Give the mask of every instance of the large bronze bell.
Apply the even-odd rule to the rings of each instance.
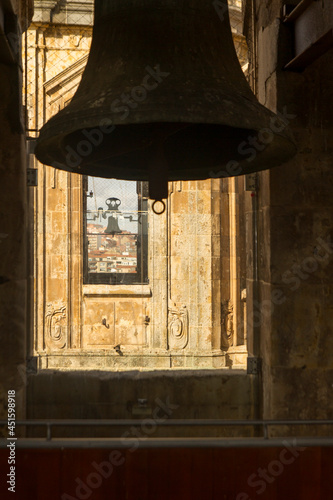
[[[287,161],[295,152],[295,145],[288,131],[286,122],[260,104],[253,94],[242,71],[234,48],[228,14],[227,0],[220,0],[219,5],[225,8],[223,17],[218,15],[213,2],[205,0],[95,0],[95,19],[92,44],[88,62],[78,89],[70,104],[47,122],[41,130],[35,151],[38,160],[54,167],[78,173],[109,178],[150,181],[150,198],[161,199],[167,196],[167,180],[194,180],[245,174],[273,167]]]

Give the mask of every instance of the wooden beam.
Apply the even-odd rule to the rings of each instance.
[[[297,72],[301,72],[309,65],[317,59],[323,54],[333,47],[333,30],[330,30],[304,51],[298,55],[288,63],[286,64],[284,69]]]
[[[290,22],[294,22],[313,2],[318,0],[301,0],[297,5],[290,13],[285,15],[283,21],[283,22],[287,23]],[[285,8],[288,7],[286,4]]]
[[[324,4],[317,0],[302,0],[289,14],[285,16],[284,21],[286,23],[292,24],[294,31],[294,58],[286,64],[284,69],[295,71],[302,71],[313,62],[326,52],[333,47],[333,3]]]

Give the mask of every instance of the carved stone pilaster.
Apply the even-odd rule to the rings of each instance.
[[[54,304],[48,304],[47,312],[45,317],[46,323],[46,342],[47,346],[51,348],[62,349],[66,346],[66,305],[55,306]]]
[[[222,348],[228,348],[233,346],[234,340],[233,342],[234,333],[233,310],[233,305],[231,300],[226,300],[222,305],[222,310],[221,314],[222,322],[221,320],[222,332]]]
[[[168,347],[171,349],[184,349],[188,342],[188,311],[186,305],[182,305],[178,306],[176,304],[168,309]]]

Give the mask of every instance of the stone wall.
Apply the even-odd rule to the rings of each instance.
[[[27,217],[27,189],[25,152],[26,148],[24,134],[25,130],[21,96],[22,80],[20,32],[30,23],[32,11],[32,2],[9,1],[11,2],[0,2],[0,96],[0,172],[2,191],[0,202],[0,325],[1,343],[0,382],[0,418],[7,418],[7,390],[16,390],[17,418],[25,417],[25,397],[26,381],[19,370],[25,368],[27,335],[27,290],[28,286],[27,247],[28,230]]]
[[[332,290],[333,264],[331,240],[333,235],[332,207],[333,95],[332,85],[333,63],[332,49],[298,73],[283,70],[284,65],[292,58],[292,25],[286,26],[281,23],[282,1],[276,0],[268,4],[260,2],[257,9],[258,65],[258,85],[260,101],[273,110],[278,110],[288,116],[298,147],[298,155],[288,164],[260,174],[259,215],[259,292],[261,319],[257,326],[260,332],[260,350],[263,360],[263,418],[298,418],[303,419],[332,418],[333,350],[332,338],[333,322],[333,297]],[[329,5],[324,2],[320,8],[325,8],[327,17]]]
[[[256,398],[253,393],[251,378],[242,371],[207,370],[203,371],[161,371],[143,373],[138,371],[130,371],[122,373],[109,373],[100,371],[63,373],[48,370],[28,377],[28,400],[33,403],[28,405],[28,418],[63,419],[79,418],[98,419],[151,419],[154,415],[154,410],[163,404],[169,408],[167,417],[171,419],[193,418],[214,419],[254,419],[253,409],[256,405]],[[155,429],[153,436],[193,436],[240,435],[251,435],[253,428],[204,428],[165,427],[160,429]],[[69,429],[60,431],[70,437],[76,431],[81,435],[111,435],[109,429],[94,429],[90,427],[78,430]],[[122,435],[127,429],[118,428],[110,431],[118,436]],[[39,435],[46,430],[38,429]]]

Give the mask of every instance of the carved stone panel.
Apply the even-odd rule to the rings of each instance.
[[[222,347],[226,349],[234,345],[234,341],[233,339],[234,335],[233,309],[233,305],[231,300],[226,300],[222,305],[222,315],[221,313],[222,321]]]
[[[188,342],[188,311],[185,305],[176,306],[174,303],[174,306],[169,308],[168,313],[168,347],[171,349],[184,349]]]
[[[66,323],[66,306],[62,304],[61,305],[57,305],[50,303],[47,307],[47,311],[45,316],[46,330],[46,336],[45,340],[48,347],[52,349],[63,349],[66,345],[66,330],[67,332]]]
[[[147,345],[145,317],[148,316],[146,303],[139,299],[123,299],[111,300],[110,297],[95,297],[93,298],[86,298],[84,305],[83,324],[83,346],[87,348],[98,348],[113,347],[117,344],[133,347]]]

